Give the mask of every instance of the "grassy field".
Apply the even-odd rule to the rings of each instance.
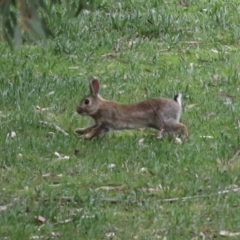
[[[123,0],[118,2],[111,0],[104,0],[95,2],[95,10],[82,12],[79,17],[68,20],[65,10],[59,6],[53,8],[53,17],[49,20],[56,37],[45,44],[26,42],[17,53],[13,53],[5,42],[0,42],[0,96],[0,239],[187,239],[239,239],[240,229],[240,158],[238,152],[240,148],[240,5],[238,0],[164,0]],[[91,124],[90,118],[77,115],[76,110],[79,101],[88,91],[87,79],[91,76],[98,76],[101,82],[101,96],[126,103],[159,96],[172,97],[178,92],[183,92],[183,108],[182,121],[189,128],[189,139],[181,144],[176,143],[173,138],[155,139],[156,131],[151,129],[112,132],[87,142],[73,134],[74,129]],[[64,129],[68,135],[54,127]]]

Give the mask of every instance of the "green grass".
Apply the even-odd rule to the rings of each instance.
[[[119,2],[108,0],[95,2],[95,11],[82,13],[78,18],[68,20],[60,6],[55,7],[50,23],[56,34],[56,38],[48,40],[47,46],[40,42],[36,45],[26,41],[17,53],[12,53],[6,43],[0,42],[0,90],[1,94],[0,109],[0,216],[0,239],[48,239],[52,238],[65,239],[192,239],[196,237],[202,239],[201,233],[208,239],[224,239],[219,231],[239,232],[240,212],[240,196],[238,192],[218,195],[215,193],[240,185],[240,156],[235,157],[232,163],[227,163],[240,148],[240,101],[239,97],[240,89],[239,71],[240,67],[240,25],[239,4],[237,0],[193,1],[126,0]],[[155,139],[155,131],[151,129],[113,132],[90,141],[85,141],[73,135],[73,129],[91,124],[90,118],[77,115],[75,111],[79,101],[88,91],[87,80],[89,76],[98,76],[102,84],[101,93],[103,97],[123,102],[132,102],[144,99],[149,96],[171,97],[178,92],[182,92],[184,105],[182,120],[189,129],[189,139],[182,144],[175,143],[173,139],[166,138],[161,140]],[[162,202],[165,198],[210,195],[185,201]],[[40,120],[60,127],[68,132],[67,137],[50,125],[40,125]],[[102,56],[113,52],[118,44],[119,50],[115,56],[107,57]],[[46,218],[46,223],[38,222],[37,215]],[[49,109],[45,111],[36,111],[36,106]],[[56,152],[69,158],[60,160]],[[16,132],[16,137],[10,137],[11,132]],[[209,135],[213,138],[202,138]],[[143,144],[138,142],[143,138]]]

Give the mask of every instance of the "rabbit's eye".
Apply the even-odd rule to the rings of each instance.
[[[89,99],[86,99],[84,103],[87,105],[91,102],[90,101]]]

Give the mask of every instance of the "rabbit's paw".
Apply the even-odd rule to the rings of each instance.
[[[84,137],[85,140],[89,140],[94,137],[92,133],[87,133],[89,134],[85,134]]]
[[[84,128],[77,128],[79,129],[75,129],[74,132],[75,134],[81,136],[85,134],[86,132]]]
[[[164,133],[165,133],[164,129],[161,129],[157,134],[157,139],[162,139],[164,137]]]

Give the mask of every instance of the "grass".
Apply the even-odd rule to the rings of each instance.
[[[136,0],[119,2],[108,0],[95,2],[95,11],[82,13],[78,18],[68,20],[64,10],[59,5],[53,9],[53,17],[49,20],[57,36],[47,41],[47,46],[40,42],[36,45],[26,41],[17,53],[12,53],[6,43],[0,42],[1,59],[0,86],[1,97],[0,108],[0,191],[0,214],[1,220],[0,239],[47,239],[51,238],[66,239],[195,239],[211,238],[223,239],[219,231],[239,232],[240,201],[238,192],[218,195],[216,192],[238,187],[240,183],[240,157],[236,156],[230,165],[228,162],[239,149],[240,143],[239,124],[240,116],[239,81],[240,57],[239,4],[237,0],[189,1],[148,1]],[[87,78],[94,75],[99,77],[102,86],[101,91],[103,97],[124,102],[134,102],[150,96],[172,97],[177,92],[182,92],[184,105],[182,120],[188,127],[190,136],[188,140],[180,145],[167,138],[158,141],[155,137],[155,131],[151,129],[113,132],[90,141],[85,141],[74,136],[73,132],[75,128],[91,124],[91,119],[75,114],[76,107],[81,97],[88,92]],[[210,195],[202,198],[165,202],[161,201],[170,198],[195,196]],[[59,126],[70,134],[66,136],[50,125],[42,125],[38,121],[43,121]],[[105,56],[114,52],[116,48],[120,50],[113,56]],[[47,221],[38,220],[37,216],[43,216]],[[48,109],[44,111],[37,110],[37,106]],[[15,133],[16,137],[11,137],[11,132]],[[138,142],[144,138],[143,144]],[[238,239],[237,235],[231,239]]]

